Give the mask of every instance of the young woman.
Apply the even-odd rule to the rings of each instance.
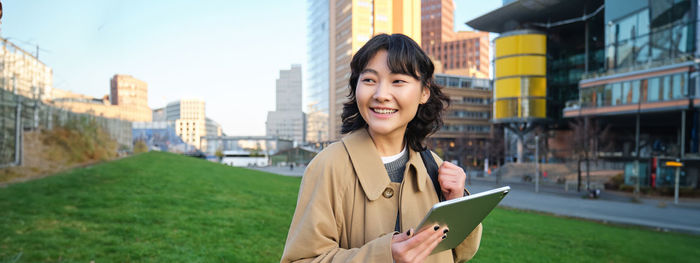
[[[442,124],[441,115],[448,100],[433,81],[434,66],[428,57],[412,39],[400,34],[374,36],[356,53],[351,62],[350,90],[349,101],[345,103],[342,115],[342,133],[346,134],[341,141],[330,145],[315,157],[306,169],[300,188],[296,210],[288,234],[282,262],[312,261],[317,262],[461,262],[471,259],[479,247],[482,229],[480,224],[455,250],[429,254],[449,232],[448,226],[433,226],[418,230],[414,229],[433,205],[439,201],[431,180],[419,153],[424,148],[422,143],[426,136],[438,130]],[[433,153],[439,166],[438,179],[443,194],[448,201],[465,195],[465,173],[461,168],[448,162],[443,162]]]

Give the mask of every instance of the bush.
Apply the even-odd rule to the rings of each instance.
[[[104,129],[91,118],[84,117],[67,122],[64,126],[56,127],[52,130],[46,131],[42,131],[43,143],[47,145],[51,145],[49,158],[55,161],[63,160],[68,164],[84,162],[90,160],[107,160],[116,157],[117,144]]]
[[[622,187],[620,186],[624,184],[624,173],[618,173],[618,174],[610,178],[605,184],[605,188],[608,189],[619,189]]]
[[[144,141],[143,140],[139,140],[134,143],[134,153],[138,154],[139,153],[148,152],[148,147]]]

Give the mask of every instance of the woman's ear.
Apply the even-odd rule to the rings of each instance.
[[[422,93],[421,95],[420,104],[425,104],[428,100],[430,96],[430,91],[429,87],[423,87]]]

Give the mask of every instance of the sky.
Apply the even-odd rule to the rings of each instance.
[[[279,70],[288,69],[294,64],[306,65],[306,0],[231,1],[115,0],[0,0],[4,8],[0,35],[34,54],[39,46],[39,59],[53,69],[54,87],[100,98],[109,93],[109,80],[115,74],[129,74],[148,83],[149,106],[153,109],[163,107],[169,102],[186,98],[198,98],[206,101],[206,115],[221,124],[226,135],[264,135],[267,112],[275,110],[275,81],[279,76]],[[501,0],[456,0],[455,30],[469,30],[465,22],[500,6]]]

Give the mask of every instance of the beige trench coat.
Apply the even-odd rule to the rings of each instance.
[[[281,262],[393,262],[390,246],[396,223],[397,209],[400,209],[400,230],[404,231],[417,226],[429,210],[438,200],[436,193],[419,153],[409,149],[410,154],[402,183],[391,183],[381,159],[366,129],[362,129],[349,134],[339,142],[332,144],[317,155],[307,167],[300,186],[296,209],[288,234]],[[479,248],[482,231],[481,223],[456,249],[441,252],[427,258],[426,262],[462,262],[471,259]],[[443,161],[434,155],[439,166]]]

